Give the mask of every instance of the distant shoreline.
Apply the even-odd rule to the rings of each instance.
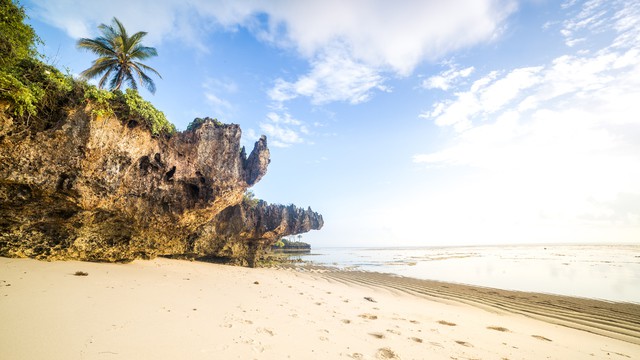
[[[613,245],[573,244],[569,245],[532,245],[453,247],[420,247],[414,248],[396,247],[374,248],[313,248],[309,255],[301,255],[299,259],[319,265],[326,265],[343,268],[395,274],[406,277],[528,292],[556,294],[573,297],[599,299],[607,301],[640,303],[640,289],[637,285],[640,281],[640,245]]]

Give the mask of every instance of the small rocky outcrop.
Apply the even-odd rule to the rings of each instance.
[[[287,206],[269,204],[263,201],[255,203],[244,201],[237,205],[229,207],[218,214],[209,225],[202,228],[204,235],[194,242],[193,247],[196,253],[206,253],[238,259],[243,265],[254,266],[255,259],[261,251],[268,248],[283,236],[307,232],[314,229],[320,229],[324,225],[322,216],[310,209],[305,210],[292,205]]]
[[[322,228],[322,217],[312,211],[260,203],[252,207],[242,203],[244,191],[264,176],[270,161],[266,137],[261,137],[248,157],[240,146],[241,131],[238,125],[224,125],[207,120],[194,130],[175,134],[171,137],[153,137],[147,129],[113,116],[94,116],[90,107],[76,107],[48,129],[22,130],[13,127],[11,117],[0,108],[0,256],[27,257],[50,260],[71,259],[98,261],[128,261],[139,258],[183,254],[225,256],[241,259],[251,266],[256,253],[282,236]]]

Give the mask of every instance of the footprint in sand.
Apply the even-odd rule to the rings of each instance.
[[[358,315],[359,317],[370,320],[376,320],[378,318],[377,315],[369,314],[370,313],[366,313]]]
[[[464,341],[454,341],[458,344],[466,347],[473,347],[472,344],[469,343]]]
[[[552,342],[552,340],[547,338],[543,336],[537,335],[530,335],[533,337],[540,340],[545,341]]]
[[[376,357],[379,359],[400,359],[400,357],[393,351],[389,348],[382,348],[377,350]]]
[[[510,330],[506,328],[498,326],[490,326],[486,328],[488,329],[503,332],[510,332]]]
[[[351,322],[351,320],[345,319],[340,320],[342,321],[342,323],[346,324],[350,324]]]
[[[447,321],[441,320],[437,322],[440,323],[438,324],[449,326],[457,326],[455,325],[457,324],[453,323]]]
[[[402,333],[396,330],[391,329],[387,329],[386,331],[392,334],[398,335],[402,335],[400,334]]]
[[[256,330],[257,332],[262,334],[266,334],[270,336],[274,336],[274,332],[272,330],[265,328],[257,328]]]
[[[378,339],[381,339],[385,338],[385,335],[381,333],[377,332],[378,333],[370,333],[368,334]]]
[[[607,352],[608,357],[611,353],[612,353],[619,356],[627,358],[631,358],[630,356],[622,353],[610,351],[611,352],[600,349],[602,350],[600,351]]]
[[[360,353],[353,353],[349,355],[348,356],[354,359],[364,359],[364,355]]]
[[[420,338],[415,337],[411,337],[410,339],[415,342],[420,343],[421,343],[424,341]]]

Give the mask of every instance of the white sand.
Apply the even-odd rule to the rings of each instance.
[[[342,359],[640,359],[640,345],[485,307],[480,308],[449,300],[420,297],[401,292],[340,282],[321,273],[276,269],[252,269],[194,262],[160,259],[123,264],[103,264],[79,262],[41,262],[33,260],[0,258],[0,359]],[[88,272],[89,276],[73,276],[76,271]]]

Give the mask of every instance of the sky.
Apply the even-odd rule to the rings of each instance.
[[[433,246],[544,243],[640,243],[640,2],[633,0],[466,0],[433,1],[337,0],[309,1],[121,0],[99,1],[69,0],[22,0],[30,22],[43,41],[40,50],[48,62],[75,76],[90,66],[94,56],[74,47],[78,38],[98,36],[97,26],[117,17],[130,31],[148,31],[143,44],[157,48],[159,56],[146,61],[161,74],[155,95],[141,89],[141,95],[155,105],[182,131],[194,118],[207,116],[242,126],[242,142],[249,150],[262,133],[267,135],[272,160],[267,175],[251,189],[266,202],[308,206],[324,215],[325,227],[302,236],[315,247],[344,246]]]

